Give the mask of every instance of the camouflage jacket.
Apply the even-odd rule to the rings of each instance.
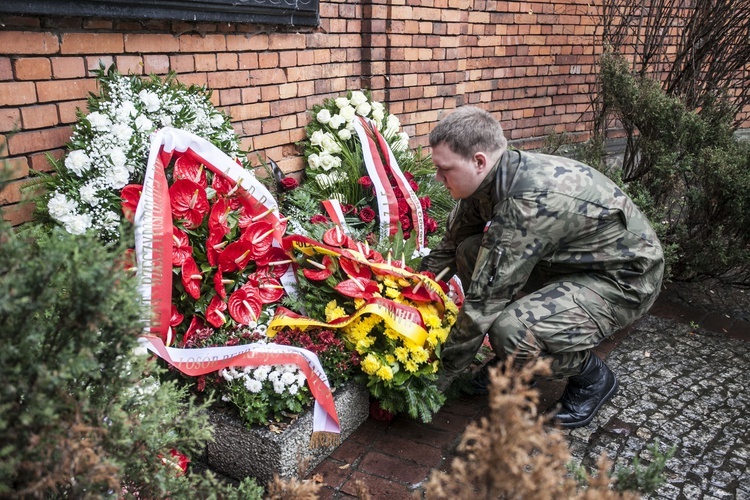
[[[605,176],[593,168],[566,158],[508,150],[488,174],[475,193],[467,199],[459,200],[449,216],[445,237],[435,250],[423,259],[421,267],[437,273],[447,266],[456,272],[456,248],[468,236],[484,233],[470,284],[464,283],[466,300],[445,346],[446,352],[466,342],[475,353],[494,320],[527,281],[535,268],[548,276],[581,283],[584,287],[596,282],[596,292],[615,305],[634,309],[656,296],[660,287],[663,252],[657,237],[647,219],[624,192]],[[448,370],[460,370],[466,366],[453,366],[444,358]]]

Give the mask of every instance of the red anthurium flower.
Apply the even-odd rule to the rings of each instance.
[[[282,248],[272,246],[267,253],[256,260],[256,265],[260,267],[268,267],[273,274],[280,276],[284,274],[288,269],[292,262],[292,260]]]
[[[192,256],[192,249],[187,234],[182,231],[178,228],[173,226],[173,243],[172,262],[173,266],[182,266],[186,259]]]
[[[224,198],[220,198],[212,205],[208,221],[209,231],[217,233],[222,233],[222,236],[227,234],[229,231],[228,215],[232,211],[228,200]]]
[[[232,190],[234,186],[234,182],[228,178],[223,176],[219,174],[214,174],[212,181],[212,188],[220,195],[225,196],[229,194]]]
[[[241,241],[247,241],[250,245],[252,258],[257,259],[268,253],[273,242],[273,226],[267,222],[260,220],[249,225],[242,234]]]
[[[208,186],[205,166],[190,156],[186,155],[183,155],[175,161],[173,172],[174,179],[186,179],[194,182],[202,186],[204,189]]]
[[[345,247],[351,238],[344,233],[338,225],[328,230],[323,234],[323,242],[330,246],[339,247]]]
[[[374,294],[380,292],[376,281],[363,278],[353,278],[343,281],[334,287],[334,289],[343,295],[354,298],[359,298],[369,300],[373,298]]]
[[[169,189],[173,218],[185,220],[185,228],[192,229],[198,227],[209,210],[209,204],[207,198],[205,189],[198,184],[192,181],[184,179],[177,179]]]
[[[121,203],[121,208],[126,219],[132,223],[134,222],[135,212],[142,193],[142,185],[138,184],[130,184],[123,188],[120,194],[122,202]]]
[[[223,273],[221,269],[220,269],[215,272],[213,277],[214,283],[214,287],[218,295],[223,299],[227,297],[225,285],[231,285],[235,282],[233,280],[225,279],[223,277]]]
[[[196,316],[193,316],[191,323],[188,328],[188,329],[183,336],[183,343],[182,341],[183,346],[187,345],[191,338],[195,335],[197,331],[205,327],[203,320]]]
[[[224,238],[224,234],[220,232],[216,233],[211,233],[209,230],[209,235],[206,242],[206,255],[208,263],[213,267],[217,265],[219,261],[219,256],[224,250],[227,247],[228,243]]]
[[[304,268],[303,273],[306,278],[313,281],[321,281],[326,279],[331,276],[334,268],[334,264],[332,259],[327,255],[322,258],[322,264],[310,259],[307,259],[307,263],[311,264],[314,268]]]
[[[222,327],[226,322],[226,317],[223,313],[228,307],[226,303],[218,296],[214,296],[208,306],[206,312],[206,321],[216,328]]]
[[[267,276],[253,283],[249,282],[241,288],[249,288],[257,290],[257,293],[260,299],[263,304],[268,304],[276,302],[282,298],[285,292],[281,282],[276,278]]]
[[[183,263],[181,267],[181,275],[183,286],[188,294],[195,299],[200,298],[200,287],[202,279],[202,275],[195,261],[192,257],[188,257]]]
[[[358,262],[352,259],[346,258],[342,256],[339,260],[339,264],[344,271],[347,275],[353,278],[362,278],[369,279],[371,276],[371,271],[369,266]]]
[[[184,316],[180,313],[179,312],[174,304],[172,304],[171,309],[171,311],[170,326],[174,327],[179,325],[183,320]]]
[[[242,287],[230,295],[228,302],[228,307],[230,315],[238,324],[248,325],[252,322],[256,322],[260,315],[262,307],[262,304],[256,290],[255,292],[252,288]]]
[[[174,449],[170,450],[170,454],[176,461],[179,468],[183,473],[187,472],[188,464],[190,463],[190,459],[185,455]]]
[[[442,302],[438,294],[423,285],[416,285],[412,287],[407,287],[401,290],[402,295],[407,298],[416,302]]]
[[[252,258],[252,251],[250,243],[241,239],[229,244],[219,256],[219,268],[224,272],[230,272],[242,270],[246,267]]]

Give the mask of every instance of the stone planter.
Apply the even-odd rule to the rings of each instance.
[[[209,420],[215,429],[214,433],[215,441],[207,444],[204,458],[206,465],[211,469],[227,477],[239,480],[249,477],[255,478],[261,485],[265,485],[277,474],[281,477],[303,477],[331,453],[336,447],[310,449],[309,444],[312,431],[313,412],[311,408],[280,433],[273,432],[266,426],[258,426],[248,430],[234,414],[217,410],[209,410]],[[341,426],[341,442],[347,437],[362,423],[367,419],[369,411],[369,393],[363,385],[351,383],[337,389],[334,393],[334,401]]]

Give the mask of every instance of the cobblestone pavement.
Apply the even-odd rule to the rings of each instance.
[[[674,446],[674,456],[667,462],[665,473],[668,482],[653,497],[670,499],[729,498],[750,499],[750,390],[750,344],[717,333],[653,316],[649,316],[640,322],[608,356],[607,363],[619,377],[620,389],[610,403],[604,406],[590,426],[567,431],[573,456],[585,465],[593,466],[603,451],[619,465],[630,466],[638,453],[647,462],[650,457],[647,448],[657,441],[662,452]]]
[[[666,464],[667,483],[651,497],[657,499],[750,499],[750,367],[750,290],[724,287],[710,283],[669,285],[647,316],[601,344],[594,352],[607,362],[619,378],[620,388],[615,397],[604,405],[590,426],[565,431],[575,461],[592,467],[603,452],[618,466],[631,466],[636,455],[645,463],[650,461],[649,448],[656,442],[662,451],[675,447],[675,454]],[[391,421],[367,420],[309,475],[325,483],[319,498],[354,498],[358,495],[357,482],[364,485],[372,498],[413,499],[433,469],[445,470],[455,455],[455,448],[466,426],[486,414],[488,409],[486,396],[466,396],[447,404],[427,425],[399,415]],[[555,403],[564,389],[564,382],[540,382],[540,410],[544,411]]]

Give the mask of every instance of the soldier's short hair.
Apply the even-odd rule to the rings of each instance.
[[[431,148],[442,143],[446,143],[453,152],[466,159],[471,159],[478,151],[489,152],[494,152],[507,147],[507,142],[501,125],[491,114],[484,110],[470,106],[462,106],[439,122],[430,133],[429,140]]]

